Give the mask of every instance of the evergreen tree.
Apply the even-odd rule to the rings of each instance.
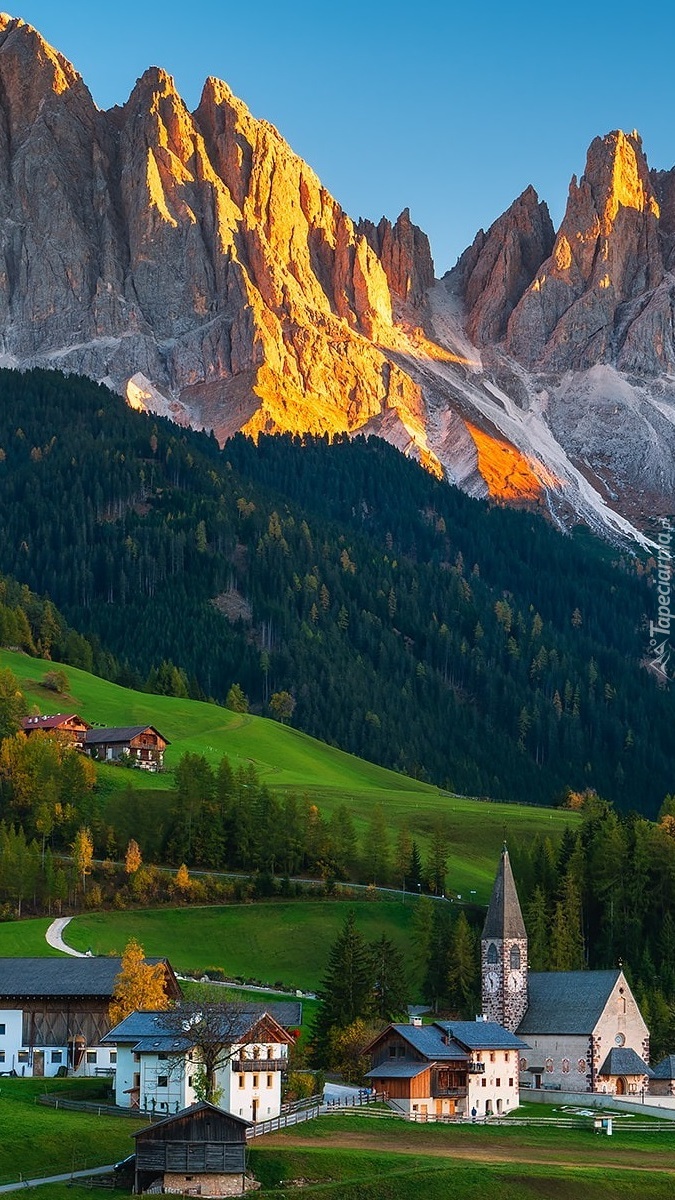
[[[331,1030],[344,1029],[358,1019],[368,1017],[372,1011],[374,986],[372,960],[368,947],[361,933],[357,930],[354,911],[350,911],[336,940],[329,951],[326,971],[317,994],[319,1003],[313,1027],[313,1051],[315,1060],[319,1066],[328,1060]]]
[[[534,971],[544,971],[549,968],[550,956],[550,944],[549,921],[545,896],[542,887],[537,885],[525,910],[525,920],[528,936],[528,955],[529,967]]]
[[[401,952],[390,939],[383,933],[370,947],[372,977],[374,981],[372,1005],[373,1015],[388,1023],[406,1018],[409,989],[404,958]]]
[[[470,1017],[479,1007],[480,988],[479,983],[479,968],[477,950],[477,940],[463,910],[454,924],[448,976],[448,995],[451,1006],[463,1016]]]

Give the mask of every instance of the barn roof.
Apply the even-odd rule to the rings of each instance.
[[[647,1075],[652,1078],[655,1074],[634,1049],[626,1047],[622,1048],[615,1048],[611,1049],[598,1073],[601,1076]]]
[[[103,742],[109,744],[124,743],[149,730],[153,732],[169,745],[169,740],[153,726],[149,725],[141,726],[100,728],[88,729],[85,735],[85,744],[96,744]]]
[[[131,1135],[136,1139],[146,1136],[154,1136],[156,1131],[165,1129],[173,1125],[179,1126],[188,1118],[210,1113],[226,1123],[230,1122],[248,1129],[251,1123],[242,1118],[215,1106],[205,1101],[200,1101],[182,1110],[159,1121],[153,1121],[151,1125],[145,1127]]]
[[[122,964],[121,958],[86,956],[83,957],[0,958],[0,999],[31,996],[67,997],[73,995],[81,996],[112,997],[115,979],[120,972]],[[175,981],[175,977],[168,961],[163,958],[146,958],[149,964],[164,963],[168,976]]]
[[[589,1035],[593,1032],[609,998],[622,973],[620,969],[615,970],[530,973],[528,979],[528,1008],[518,1029],[518,1035],[543,1035],[550,1034]]]

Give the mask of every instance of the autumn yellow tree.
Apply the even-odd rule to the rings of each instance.
[[[129,875],[135,874],[142,864],[142,858],[139,846],[134,838],[129,840],[125,855],[125,872]]]
[[[94,844],[90,830],[86,827],[81,827],[76,834],[72,848],[74,865],[78,874],[81,878],[83,892],[86,892],[86,878],[91,872],[93,862]]]
[[[178,869],[174,878],[174,886],[179,892],[184,894],[188,893],[191,889],[192,884],[190,879],[188,870],[184,862]]]
[[[169,1006],[169,999],[165,990],[166,971],[162,963],[151,965],[145,961],[143,948],[137,940],[133,938],[127,942],[122,958],[121,969],[115,980],[109,1014],[112,1025],[116,1025],[133,1011],[165,1011]]]

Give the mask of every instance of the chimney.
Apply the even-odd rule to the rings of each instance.
[[[422,1027],[423,1022],[421,1016],[416,1016],[412,1015],[410,1019],[410,1025],[417,1028]]]

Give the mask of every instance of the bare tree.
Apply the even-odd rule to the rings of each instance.
[[[180,1007],[162,1014],[161,1020],[162,1030],[176,1039],[176,1048],[169,1053],[172,1070],[184,1069],[186,1052],[191,1052],[197,1069],[194,1085],[198,1098],[217,1104],[220,1090],[217,1081],[218,1072],[233,1058],[250,1058],[250,1049],[262,1044],[292,1040],[282,1027],[261,1006],[242,1001],[213,1003],[194,995],[188,1000],[182,1001]],[[268,1058],[266,1050],[260,1057]]]

